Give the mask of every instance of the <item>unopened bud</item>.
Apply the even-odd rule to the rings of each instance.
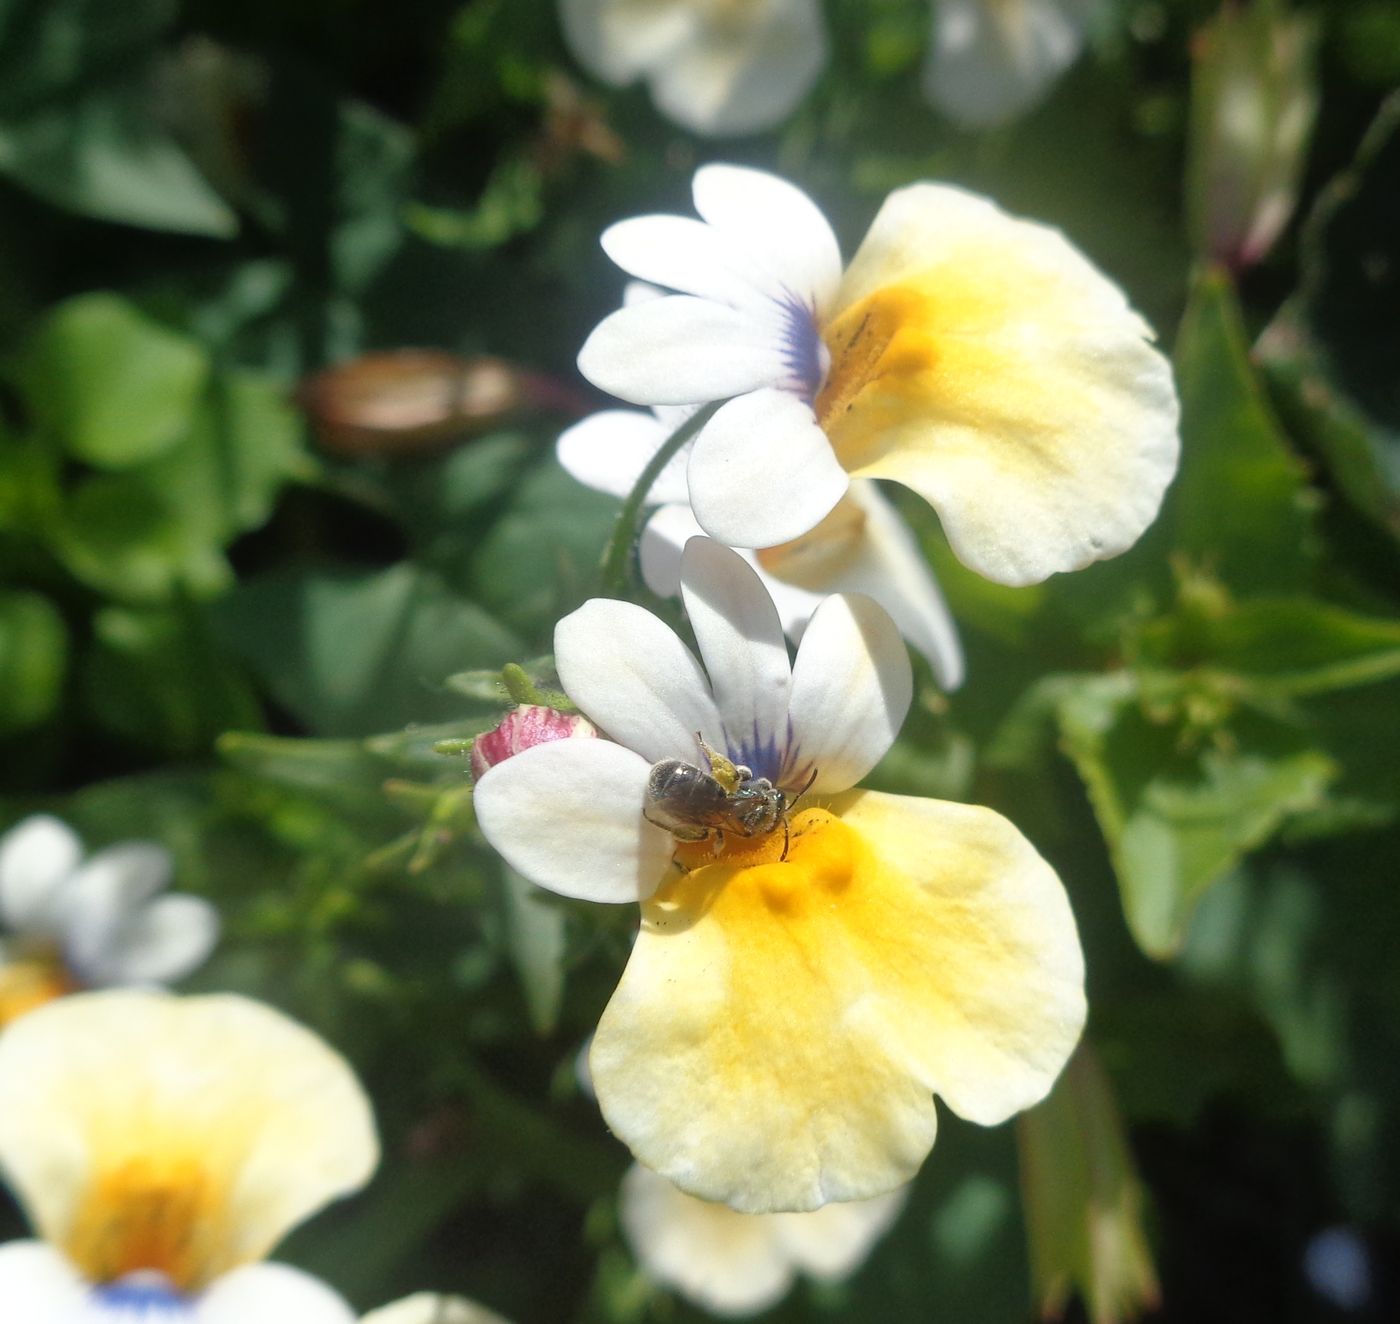
[[[552,708],[536,705],[522,705],[511,711],[495,729],[476,738],[472,748],[471,763],[474,779],[479,779],[489,768],[530,747],[562,739],[577,737],[596,737],[598,733],[592,723],[580,715],[562,713]]]
[[[1315,25],[1309,15],[1290,15],[1274,0],[1256,0],[1245,6],[1227,6],[1197,35],[1193,48],[1193,75],[1187,189],[1192,240],[1198,252],[1239,272],[1265,257],[1293,213],[1318,102],[1315,62]]]

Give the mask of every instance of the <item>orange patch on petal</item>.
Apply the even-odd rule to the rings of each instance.
[[[43,1005],[74,991],[76,987],[58,959],[28,958],[0,966],[0,1028]]]

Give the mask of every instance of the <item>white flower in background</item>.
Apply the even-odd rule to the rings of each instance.
[[[187,895],[160,895],[171,881],[173,862],[168,850],[154,842],[130,841],[103,849],[84,860],[81,841],[71,829],[53,817],[38,814],[25,819],[0,838],[0,1027],[29,1010],[76,988],[132,984],[163,984],[181,979],[204,962],[219,938],[218,912],[207,901]]]
[[[651,215],[615,224],[602,235],[605,251],[632,276],[679,293],[625,305],[597,326],[579,353],[579,368],[595,385],[637,405],[694,405],[727,400],[694,440],[686,466],[689,500],[701,527],[732,547],[772,547],[807,534],[839,505],[853,477],[891,479],[919,493],[936,508],[954,552],[971,568],[1000,583],[1027,584],[1122,552],[1154,519],[1178,458],[1178,406],[1170,367],[1119,290],[1053,229],[1012,218],[984,199],[950,186],[921,183],[891,193],[845,274],[834,234],[810,198],[785,181],[755,170],[714,164],[695,173],[694,198],[701,219]]]
[[[799,1271],[819,1280],[838,1281],[853,1273],[900,1214],[908,1192],[905,1187],[866,1201],[831,1204],[810,1213],[746,1214],[684,1194],[671,1181],[635,1164],[623,1179],[620,1202],[621,1225],[641,1269],[654,1282],[677,1291],[711,1313],[728,1316],[752,1315],[775,1304],[789,1291]]]
[[[809,533],[793,542],[741,555],[755,569],[776,606],[788,637],[799,640],[809,618],[828,594],[844,592],[865,592],[889,612],[904,637],[928,659],[939,684],[946,692],[958,688],[964,676],[963,656],[955,627],[940,590],[909,529],[872,481],[856,480],[833,512]],[[631,491],[648,461],[692,411],[661,406],[650,414],[627,410],[601,410],[562,433],[556,450],[561,465],[583,484],[623,498]],[[683,450],[662,472],[649,497],[660,506],[643,530],[640,551],[641,571],[648,588],[663,597],[679,593],[681,554],[688,539],[703,532],[691,512],[685,475],[688,452]]]
[[[395,1303],[370,1312],[362,1318],[360,1324],[507,1324],[502,1317],[464,1298],[430,1293],[419,1293]]]
[[[67,997],[30,1013],[0,1035],[0,1167],[40,1239],[0,1245],[0,1301],[15,1324],[348,1324],[356,1317],[334,1291],[298,1269],[260,1262],[291,1229],[332,1200],[362,1187],[378,1161],[378,1144],[368,1101],[348,1064],[313,1033],[266,1006],[234,995],[181,999],[161,992],[110,990]]]
[[[828,59],[827,40],[820,0],[561,0],[560,10],[565,37],[576,58],[597,77],[617,87],[645,78],[657,108],[682,127],[705,136],[749,134],[772,128],[785,118],[809,91]]]
[[[973,128],[988,127],[1013,118],[1043,98],[1056,80],[1073,64],[1083,49],[1086,27],[1103,7],[1103,0],[934,0],[932,39],[923,72],[923,89],[931,103],[953,120]]]
[[[564,739],[532,747],[488,769],[474,790],[478,823],[489,841],[523,877],[567,897],[642,904],[641,928],[626,969],[595,1033],[588,1065],[604,1120],[641,1161],[692,1194],[753,1213],[804,1210],[881,1195],[910,1179],[934,1142],[934,1091],[961,1117],[993,1125],[1043,1098],[1075,1045],[1085,1016],[1082,952],[1060,880],[1009,822],[986,808],[851,789],[890,748],[912,698],[909,658],[892,620],[868,597],[832,596],[813,615],[790,664],[780,620],[756,573],[732,550],[695,537],[682,556],[682,596],[705,668],[658,618],[632,603],[592,599],[557,625],[554,657],[565,692],[609,739]],[[698,770],[709,761],[696,736],[718,752],[710,767],[752,798],[762,785],[735,781],[725,758],[770,781],[784,797],[768,831],[683,841],[655,823],[654,765],[678,759]]]

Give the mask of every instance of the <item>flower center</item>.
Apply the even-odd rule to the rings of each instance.
[[[0,964],[0,1028],[38,1007],[74,991],[76,987],[56,951],[43,950],[28,953],[20,959]]]
[[[116,1291],[120,1281],[139,1274],[143,1283],[156,1274],[180,1293],[203,1286],[212,1275],[217,1219],[212,1215],[223,1205],[204,1167],[192,1156],[158,1163],[146,1158],[130,1160],[98,1173],[75,1217],[65,1244],[66,1253],[88,1280]]]
[[[847,495],[824,520],[807,533],[790,542],[757,551],[756,556],[762,568],[771,575],[786,582],[815,591],[827,590],[839,573],[849,566],[864,535],[867,518],[864,509]]]

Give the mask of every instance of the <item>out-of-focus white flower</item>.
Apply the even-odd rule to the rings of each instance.
[[[507,1324],[502,1317],[465,1298],[423,1292],[370,1312],[361,1319],[360,1324]]]
[[[681,126],[702,135],[740,135],[769,129],[785,118],[806,94],[827,62],[828,46],[820,0],[561,0],[560,10],[565,36],[576,58],[597,77],[618,87],[645,78],[657,108]]]
[[[1086,26],[1103,6],[1103,0],[934,0],[932,39],[923,72],[923,89],[933,105],[955,121],[973,128],[987,127],[1011,119],[1037,103],[1082,52]]]
[[[695,437],[685,468],[690,505],[706,533],[734,547],[771,547],[801,537],[833,512],[855,477],[892,479],[919,493],[937,510],[953,551],[968,566],[998,583],[1026,584],[1118,554],[1131,546],[1155,517],[1178,462],[1178,405],[1170,365],[1120,291],[1053,229],[1010,217],[987,200],[950,186],[919,183],[891,193],[844,275],[835,235],[810,198],[780,178],[745,168],[712,164],[695,173],[694,198],[700,217],[648,216],[621,222],[603,233],[603,248],[631,276],[677,293],[628,303],[597,326],[579,353],[579,368],[595,385],[635,404],[689,406],[725,401]]]
[[[827,595],[845,592],[866,593],[888,611],[905,638],[928,659],[940,686],[947,692],[958,688],[964,676],[963,654],[952,618],[927,562],[906,525],[872,481],[856,480],[834,511],[813,530],[793,542],[755,552],[739,548],[740,554],[757,572],[777,608],[787,635],[798,642],[809,618]],[[625,498],[650,459],[691,411],[661,407],[649,413],[607,409],[584,419],[559,436],[558,460],[576,479],[595,489]],[[662,596],[674,596],[680,592],[681,553],[689,538],[703,533],[690,508],[685,476],[688,451],[683,450],[661,473],[649,497],[659,505],[643,531],[640,550],[641,571],[648,588]]]
[[[642,902],[641,932],[589,1050],[591,1076],[605,1121],[642,1162],[693,1194],[753,1213],[806,1210],[887,1193],[913,1176],[935,1139],[934,1091],[961,1117],[994,1125],[1044,1097],[1078,1039],[1085,1013],[1082,955],[1066,895],[1055,873],[1011,823],[986,808],[852,789],[892,745],[912,697],[907,650],[888,614],[866,596],[831,596],[813,615],[791,662],[777,612],[754,571],[731,549],[694,537],[683,552],[680,590],[705,668],[665,624],[635,604],[594,598],[557,625],[554,657],[565,692],[612,739],[560,740],[531,747],[489,769],[474,788],[477,821],[488,840],[521,875],[558,894],[604,902]],[[749,821],[736,815],[767,805],[775,812]]]
[[[637,1164],[624,1177],[620,1199],[620,1222],[638,1264],[652,1281],[677,1291],[711,1313],[728,1316],[752,1315],[776,1303],[789,1291],[799,1271],[819,1280],[834,1281],[847,1277],[860,1266],[881,1236],[894,1224],[906,1201],[907,1187],[868,1200],[830,1204],[810,1213],[746,1214],[687,1195],[663,1177]]]
[[[171,881],[173,863],[169,851],[154,842],[130,841],[102,849],[84,861],[81,842],[72,830],[52,816],[36,815],[23,820],[0,839],[0,1025],[74,988],[176,982],[205,961],[218,939],[218,912],[206,900],[181,894],[160,895]]]
[[[6,1320],[34,1324],[351,1324],[355,1316],[336,1293],[299,1269],[261,1262],[287,1232],[329,1202],[362,1187],[379,1159],[370,1105],[348,1064],[314,1034],[268,1007],[234,995],[180,999],[161,992],[110,989],[61,999],[22,1018],[0,1036],[0,1166],[40,1239],[0,1246],[0,1296]]]

